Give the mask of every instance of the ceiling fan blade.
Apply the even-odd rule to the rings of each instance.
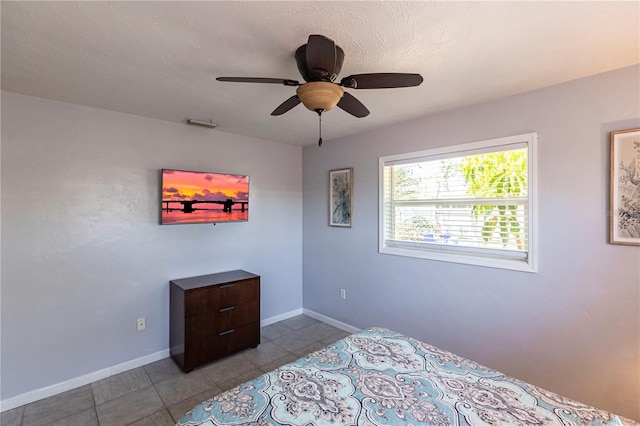
[[[370,112],[362,103],[348,92],[344,92],[343,96],[337,105],[339,107],[348,113],[356,117],[361,118],[367,116]]]
[[[372,73],[368,74],[361,74],[351,75],[342,79],[340,84],[345,87],[357,89],[368,89],[389,88],[408,87],[419,86],[423,81],[421,74],[397,73]]]
[[[299,82],[294,80],[273,78],[247,77],[217,77],[216,79],[217,81],[228,82],[256,83],[282,84],[288,86],[300,86]]]
[[[331,79],[334,73],[336,66],[336,47],[334,41],[322,35],[309,35],[308,42],[306,48],[306,62],[309,72],[315,77],[321,79]]]
[[[285,113],[290,110],[296,106],[301,102],[299,98],[295,95],[289,98],[276,108],[271,114],[272,116],[276,116],[281,115]]]

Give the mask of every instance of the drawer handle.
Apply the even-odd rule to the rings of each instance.
[[[233,329],[229,329],[231,330],[227,330],[219,333],[219,336],[222,336],[233,333],[235,330]]]
[[[235,306],[228,306],[230,307],[220,308],[219,311],[220,313],[230,311],[235,309]]]
[[[233,287],[235,285],[232,283],[230,284],[220,285],[219,288],[222,289]]]

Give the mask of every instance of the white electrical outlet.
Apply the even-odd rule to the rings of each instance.
[[[345,298],[346,300],[346,291],[345,289],[341,289],[340,292],[340,298],[344,300]]]
[[[145,330],[146,326],[146,322],[144,317],[142,318],[137,319],[137,331],[141,331]]]

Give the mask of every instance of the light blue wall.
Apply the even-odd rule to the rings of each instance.
[[[484,104],[447,112],[304,149],[303,164],[304,308],[362,328],[375,325],[392,328],[564,395],[640,420],[640,248],[608,244],[609,131],[640,127],[640,68],[635,66]],[[378,254],[378,157],[529,132],[539,132],[538,161],[539,202],[538,207],[539,273],[534,274]],[[346,167],[354,168],[354,206],[353,227],[348,229],[328,227],[328,170]],[[384,105],[368,105],[372,112],[365,120],[375,120],[375,111]],[[341,288],[347,289],[347,300],[339,299]],[[406,91],[407,102],[411,102],[411,89],[397,89]]]
[[[2,97],[2,154],[1,371],[3,400],[162,351],[169,347],[169,280],[233,269],[244,269],[262,276],[262,319],[302,308],[302,148],[227,134],[220,130],[212,130],[3,92]],[[250,217],[247,223],[159,226],[160,172],[164,168],[244,174],[250,175]],[[138,317],[145,317],[147,330],[138,334],[135,324]]]

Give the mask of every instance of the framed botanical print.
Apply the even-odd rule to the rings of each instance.
[[[353,168],[337,169],[329,171],[329,225],[339,227],[351,227],[352,221],[353,189]]]
[[[610,243],[614,244],[635,245],[640,245],[640,128],[612,132],[610,140],[611,158],[610,219]]]

